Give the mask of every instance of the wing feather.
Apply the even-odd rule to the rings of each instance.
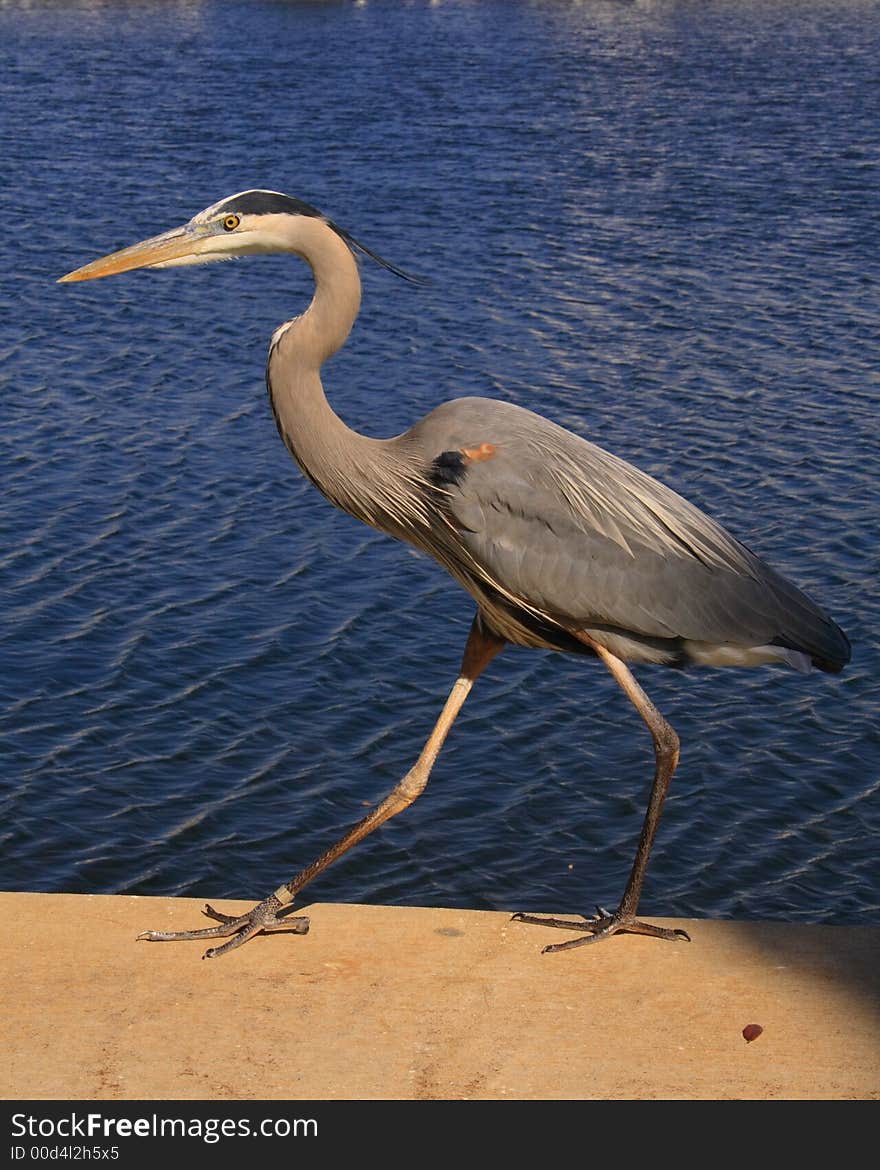
[[[458,480],[445,486],[447,513],[477,570],[504,594],[570,628],[602,624],[651,638],[677,638],[709,643],[755,646],[777,641],[819,656],[841,654],[841,633],[809,599],[710,518],[672,490],[599,447],[527,410],[494,400],[460,399],[437,409],[421,425],[421,438],[437,452],[472,449],[488,442],[494,449],[493,457],[472,461]]]

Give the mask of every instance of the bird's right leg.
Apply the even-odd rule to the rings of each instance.
[[[598,906],[596,915],[575,923],[560,919],[519,913],[513,916],[515,921],[585,932],[585,936],[544,947],[542,954],[572,949],[607,938],[619,932],[643,934],[668,940],[691,940],[685,930],[664,928],[638,920],[636,914],[649,858],[656,834],[665,797],[679,758],[679,739],[674,730],[655,707],[623,661],[585,633],[577,633],[577,637],[592,648],[604,663],[642,718],[651,734],[655,753],[655,772],[647,809],[633,867],[620,906],[612,913]]]
[[[504,645],[504,640],[484,629],[478,614],[472,625],[465,648],[460,672],[434,728],[414,766],[388,796],[315,861],[246,914],[237,917],[219,913],[208,905],[203,912],[221,925],[197,930],[176,932],[146,931],[137,938],[149,941],[173,941],[229,937],[229,941],[205,952],[204,958],[217,957],[238,947],[256,934],[283,931],[304,934],[310,929],[308,918],[286,916],[282,913],[290,906],[298,893],[332,863],[389,819],[409,806],[425,789],[434,763],[453,723],[477,678]]]

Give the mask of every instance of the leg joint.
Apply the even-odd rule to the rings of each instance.
[[[674,728],[663,719],[655,730],[655,741],[658,756],[665,758],[673,757],[677,759],[680,751],[680,739]]]
[[[399,799],[401,809],[407,807],[417,799],[425,790],[427,786],[428,776],[428,771],[417,766],[411,769],[404,777],[391,795]]]

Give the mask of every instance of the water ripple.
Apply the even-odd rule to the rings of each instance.
[[[351,426],[370,434],[396,434],[446,396],[492,394],[539,410],[636,462],[706,508],[824,602],[854,639],[855,663],[840,679],[769,672],[642,673],[646,687],[680,732],[684,749],[646,885],[645,911],[818,921],[878,921],[878,605],[876,343],[880,282],[876,185],[880,8],[870,3],[501,3],[326,5],[255,3],[30,5],[0,5],[4,154],[19,253],[0,275],[0,527],[3,884],[5,888],[259,896],[309,861],[411,767],[455,674],[470,619],[470,604],[430,561],[334,513],[299,474],[277,439],[262,380],[269,333],[308,302],[307,269],[283,258],[59,288],[56,276],[102,251],[168,228],[223,194],[261,183],[312,200],[388,257],[433,279],[420,291],[367,267],[361,320],[325,378],[334,403]],[[645,732],[610,679],[585,662],[511,650],[494,663],[466,706],[420,802],[320,879],[314,897],[577,911],[618,897],[630,867],[652,763]]]

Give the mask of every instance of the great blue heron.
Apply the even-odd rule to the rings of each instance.
[[[429,553],[472,595],[477,607],[458,676],[417,762],[390,794],[319,858],[246,914],[236,917],[204,909],[217,926],[184,932],[148,931],[138,937],[155,941],[231,937],[204,957],[226,953],[262,931],[307,932],[309,920],[288,914],[295,896],[326,867],[423,793],[438,753],[475,680],[506,643],[594,656],[604,663],[645,722],[653,739],[656,769],[635,859],[619,908],[603,910],[579,923],[517,914],[516,919],[585,932],[545,951],[560,951],[626,931],[673,940],[688,935],[636,920],[638,902],[664,799],[679,756],[679,738],[638,684],[626,662],[683,665],[744,666],[778,663],[838,673],[851,657],[847,636],[811,600],[685,499],[622,460],[529,410],[505,402],[473,397],[447,401],[398,437],[379,441],[354,432],[334,413],[323,392],[320,366],[344,344],[358,312],[362,292],[355,255],[360,252],[398,275],[404,275],[310,205],[279,193],[252,189],[220,201],[178,228],[97,260],[63,277],[63,281],[88,280],[143,267],[162,268],[263,253],[293,253],[306,261],[314,274],[315,293],[307,311],[275,330],[268,355],[267,386],[279,434],[304,473],[334,505],[381,531]]]

